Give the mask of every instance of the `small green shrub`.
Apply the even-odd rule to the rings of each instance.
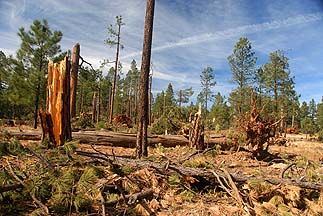
[[[106,122],[104,121],[99,121],[95,126],[95,128],[99,130],[100,129],[106,129],[107,127]]]

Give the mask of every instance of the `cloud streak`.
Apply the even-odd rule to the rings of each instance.
[[[297,15],[299,16],[290,17],[286,19],[278,20],[271,21],[258,24],[246,25],[235,28],[231,28],[226,30],[213,32],[214,33],[207,33],[190,37],[187,37],[171,43],[167,43],[164,45],[156,47],[153,47],[152,51],[156,52],[183,46],[191,45],[206,42],[213,40],[217,40],[226,39],[245,34],[250,34],[265,31],[277,29],[284,28],[296,25],[304,24],[321,20],[323,19],[323,13],[311,13],[313,14]],[[138,51],[122,56],[121,59],[125,59],[140,55],[142,51]]]

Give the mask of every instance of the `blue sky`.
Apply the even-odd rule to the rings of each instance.
[[[323,0],[191,0],[187,1],[179,0],[156,0],[154,25],[152,58],[154,74],[153,85],[153,92],[157,93],[167,88],[168,83],[171,82],[175,91],[193,86],[194,91],[193,100],[201,89],[200,85],[199,76],[204,67],[210,66],[214,68],[217,84],[213,90],[227,96],[235,86],[231,79],[231,73],[226,57],[231,54],[234,46],[240,37],[248,37],[258,57],[257,66],[269,61],[269,53],[279,49],[287,51],[287,56],[290,60],[291,75],[296,77],[296,92],[301,95],[300,101],[308,101],[313,98],[320,103],[323,92]],[[19,47],[20,43],[17,33],[19,27],[29,28],[34,19],[47,19],[52,30],[60,30],[64,33],[61,45],[63,51],[70,49],[78,41],[81,45],[81,55],[88,61],[98,68],[103,59],[113,60],[115,50],[105,45],[103,41],[107,36],[107,27],[115,22],[115,16],[122,15],[125,23],[121,31],[122,42],[125,48],[120,53],[124,74],[128,71],[132,59],[136,59],[139,69],[141,62],[141,55],[146,0],[0,0],[0,49],[7,54],[14,54]]]

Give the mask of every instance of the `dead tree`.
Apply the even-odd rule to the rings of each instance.
[[[141,156],[148,156],[147,128],[148,124],[148,92],[150,66],[151,54],[151,50],[153,27],[153,22],[154,12],[155,0],[147,0],[145,21],[144,38],[142,57],[142,61],[140,77],[140,97],[138,109],[138,122],[137,143],[136,141],[137,149],[136,154],[137,158],[141,158]]]
[[[95,124],[96,122],[97,107],[97,96],[95,91],[93,94],[93,98],[92,113],[92,124]]]
[[[123,48],[123,47],[120,42],[120,36],[121,26],[125,24],[122,21],[122,17],[120,16],[116,16],[117,23],[116,21],[117,29],[117,31],[113,30],[111,25],[108,29],[108,30],[111,35],[111,38],[109,38],[106,40],[105,41],[107,44],[111,46],[116,45],[116,55],[114,72],[114,76],[112,85],[112,89],[110,101],[109,116],[109,123],[111,123],[113,118],[114,99],[115,95],[116,88],[116,84],[119,59],[119,53],[120,47]],[[117,39],[110,39],[114,37]]]
[[[78,73],[80,54],[80,45],[78,42],[73,48],[72,59],[71,72],[70,77],[71,75],[70,86],[70,92],[71,90],[70,99],[70,108],[71,118],[75,117],[76,115],[76,99],[77,81]]]
[[[195,114],[194,118],[191,123],[191,126],[189,134],[189,143],[190,147],[196,146],[196,149],[200,150],[204,150],[205,149],[204,142],[204,125],[202,122],[202,115],[201,104],[199,104],[199,111]]]
[[[60,63],[54,63],[51,60],[48,65],[48,77],[47,90],[46,113],[41,113],[42,121],[42,128],[44,133],[43,136],[48,137],[50,142],[53,136],[55,141],[56,146],[63,145],[66,140],[71,140],[72,136],[71,130],[70,111],[70,67],[67,55]]]
[[[246,138],[247,143],[250,146],[254,156],[255,157],[259,159],[263,159],[267,152],[269,145],[270,138],[274,136],[277,126],[281,120],[274,122],[271,120],[262,119],[260,116],[261,111],[258,111],[256,104],[256,102],[254,92],[252,92],[251,103],[251,108],[250,113],[248,113],[247,117],[244,123],[243,128],[246,133],[247,139]],[[264,150],[264,144],[267,144],[267,146]]]
[[[50,114],[45,111],[41,109],[39,112],[40,119],[42,130],[42,135],[41,140],[42,142],[46,140],[48,140],[50,145],[55,146],[56,146],[56,143],[53,131],[53,122]]]

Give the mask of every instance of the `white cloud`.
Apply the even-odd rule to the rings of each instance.
[[[268,22],[257,24],[247,25],[211,33],[206,33],[199,35],[184,38],[179,40],[175,42],[170,42],[160,46],[153,47],[152,51],[157,52],[169,49],[196,44],[207,42],[214,40],[222,40],[230,38],[236,36],[255,33],[265,31],[276,29],[283,28],[295,25],[307,23],[317,21],[323,19],[323,13],[312,13],[314,14],[309,14],[296,16],[281,20],[276,20]],[[142,53],[139,51],[125,55],[120,58],[124,59],[140,55]]]

